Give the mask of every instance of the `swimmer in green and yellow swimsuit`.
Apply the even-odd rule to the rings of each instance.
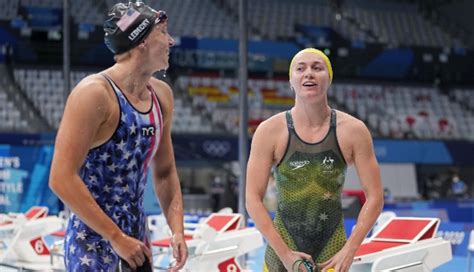
[[[317,143],[308,143],[299,138],[294,129],[290,111],[286,112],[286,118],[289,134],[289,143],[283,160],[276,168],[276,181],[279,202],[274,222],[276,228],[286,243],[291,249],[307,253],[318,263],[325,261],[337,253],[344,245],[346,241],[341,204],[341,193],[344,181],[346,169],[346,164],[338,146],[335,132],[336,126],[336,112],[331,110],[331,125],[329,131],[322,141]],[[283,271],[284,267],[272,248],[268,246],[265,256],[265,263],[269,271]]]
[[[373,148],[372,139],[368,130],[364,123],[348,114],[330,108],[327,99],[327,93],[332,80],[332,68],[329,59],[319,50],[310,48],[297,52],[290,65],[290,83],[295,95],[295,105],[291,110],[279,113],[261,123],[253,136],[247,173],[246,205],[249,213],[256,225],[268,242],[268,246],[265,253],[264,271],[276,272],[283,271],[297,271],[293,265],[302,259],[309,260],[325,270],[332,268],[339,272],[347,272],[352,262],[355,252],[373,225],[383,206],[383,193],[378,165]],[[344,221],[341,203],[341,197],[347,166],[354,164],[367,199],[357,220],[357,226],[347,241],[344,229]],[[278,203],[273,223],[262,202],[271,170],[274,165]]]

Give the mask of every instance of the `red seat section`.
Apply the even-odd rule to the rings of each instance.
[[[424,239],[433,238],[436,232],[437,228],[439,224],[439,219],[435,218],[423,218],[401,217],[396,217],[391,219],[388,223],[375,234],[371,240],[372,241],[386,241],[403,242],[412,243]]]
[[[25,213],[25,217],[28,219],[32,219],[43,218],[47,216],[48,214],[48,209],[47,207],[37,206],[33,206]]]

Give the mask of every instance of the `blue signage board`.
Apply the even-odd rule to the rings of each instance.
[[[31,206],[38,205],[49,207],[51,213],[57,213],[59,203],[57,198],[49,188],[48,183],[49,171],[53,153],[53,146],[20,146],[0,145],[0,213],[17,212],[26,212]]]

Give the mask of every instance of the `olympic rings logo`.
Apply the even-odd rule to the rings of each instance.
[[[225,156],[229,153],[231,149],[231,145],[228,141],[214,140],[207,140],[203,142],[202,147],[205,152],[211,156],[216,157],[220,157],[220,158]]]

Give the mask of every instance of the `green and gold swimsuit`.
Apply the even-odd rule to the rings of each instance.
[[[317,263],[326,261],[334,255],[342,248],[346,241],[341,203],[341,195],[347,167],[336,137],[336,112],[331,110],[330,128],[324,139],[317,143],[307,143],[298,136],[294,128],[291,112],[286,111],[286,119],[289,132],[289,138],[285,154],[281,162],[277,165],[275,175],[278,194],[278,205],[274,221],[274,225],[290,249],[310,254]],[[272,248],[268,246],[265,254],[264,271],[276,272],[281,271],[286,271],[282,263]]]

